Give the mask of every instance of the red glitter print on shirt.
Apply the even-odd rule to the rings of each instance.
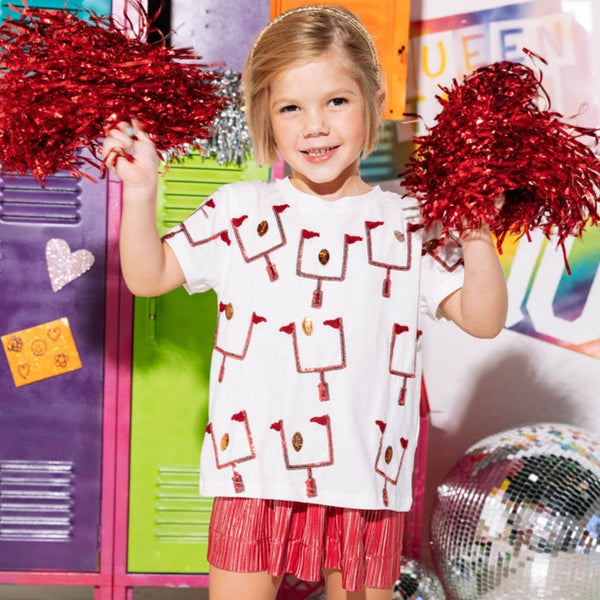
[[[219,345],[221,320],[224,315],[227,320],[233,319],[233,308],[231,303],[227,304],[219,302],[219,313],[217,323],[215,338],[215,350],[223,355],[223,357],[217,382],[221,383],[224,379],[226,358],[232,358],[238,360],[244,360],[246,356],[252,336],[254,325],[266,322],[265,318],[254,313],[252,313],[248,327],[246,337],[241,352],[235,352],[224,348]]]
[[[231,242],[228,230],[223,230],[204,238],[197,238],[192,233],[186,222],[182,222],[179,227],[166,234],[162,238],[162,240],[166,240],[172,238],[179,233],[183,233],[188,243],[192,247],[196,247],[207,243],[219,239],[229,246]],[[189,220],[201,213],[207,220],[210,216],[207,209],[215,210],[215,200],[209,199],[195,210],[192,216],[187,219]]]
[[[206,433],[211,436],[215,457],[216,467],[220,469],[231,467],[233,471],[232,481],[235,493],[242,493],[245,489],[243,478],[237,469],[237,465],[256,458],[256,454],[246,411],[241,411],[231,416],[230,430],[225,429],[217,433],[213,424],[209,423],[206,427]]]
[[[385,225],[383,221],[365,221],[365,227],[367,239],[368,257],[369,264],[385,269],[386,275],[382,287],[382,297],[389,298],[391,294],[391,270],[404,271],[410,270],[412,262],[412,233],[417,228],[409,223],[405,233],[400,229],[394,229],[390,231]],[[390,243],[394,262],[388,262],[374,258],[378,255],[377,250],[381,248],[382,250],[390,248]]]
[[[308,422],[325,428],[322,433],[318,433],[316,429],[305,426],[310,431],[303,433],[297,429],[289,439],[286,435],[283,421],[279,420],[271,425],[271,429],[280,433],[282,448],[286,469],[290,470],[299,469],[307,469],[306,492],[308,498],[313,498],[317,496],[317,486],[312,471],[315,468],[332,465],[334,462],[332,437],[329,414],[311,418]],[[304,462],[306,454],[313,452],[315,447],[321,452],[324,450],[326,454],[319,460]]]
[[[308,272],[303,267],[306,249],[306,242],[320,237],[319,233],[304,229],[301,233],[297,261],[297,274],[298,276],[317,280],[317,286],[313,293],[312,302],[312,308],[321,308],[323,299],[322,284],[323,281],[335,281],[339,282],[344,281],[346,277],[348,258],[348,246],[362,240],[362,236],[345,235],[341,252],[342,258],[338,273],[328,275],[325,270],[332,257],[332,252],[338,249],[328,248],[316,248],[313,243],[313,251],[316,252],[318,262],[323,269],[323,272],[318,271]]]
[[[446,271],[451,272],[455,271],[458,267],[464,264],[461,251],[460,246],[457,242],[451,239],[440,240],[439,238],[434,238],[423,242],[422,255],[428,254],[442,266]]]
[[[280,331],[292,336],[292,341],[296,366],[298,373],[319,373],[320,380],[318,386],[319,401],[326,401],[330,400],[328,383],[325,380],[325,372],[346,368],[346,355],[344,330],[342,318],[335,319],[323,321],[323,326],[337,330],[339,334],[340,359],[338,363],[327,365],[318,365],[308,366],[309,357],[305,357],[304,366],[302,358],[296,325],[294,322],[280,328]],[[311,336],[315,335],[315,345],[320,345],[327,348],[330,344],[330,340],[324,338],[325,330],[315,331],[314,326],[310,321],[310,329],[307,325],[306,317],[302,325],[302,330],[306,336]]]
[[[419,329],[416,333],[416,338],[410,335],[409,327],[395,323],[393,327],[390,346],[389,372],[393,375],[402,377],[402,384],[398,400],[398,404],[402,406],[405,404],[407,383],[407,380],[415,377],[416,371],[416,345],[422,333]]]
[[[375,471],[384,478],[384,487],[382,491],[382,499],[385,506],[389,506],[389,498],[386,484],[397,485],[402,467],[406,450],[409,442],[407,438],[401,437],[397,439],[389,439],[385,440],[385,433],[387,428],[387,424],[379,420],[375,423],[379,427],[381,434],[378,450],[375,462]]]
[[[246,262],[249,263],[261,258],[264,258],[267,264],[266,269],[270,281],[274,281],[278,279],[278,273],[276,267],[272,262],[270,258],[270,254],[285,246],[287,242],[280,215],[290,206],[288,204],[272,206],[274,221],[266,220],[262,220],[257,223],[251,224],[248,219],[247,214],[231,220],[233,231],[243,257]],[[256,238],[273,241],[273,235],[268,235],[275,225],[277,234],[272,245],[268,247],[264,248],[252,255],[248,254],[246,246],[251,242],[257,242]]]

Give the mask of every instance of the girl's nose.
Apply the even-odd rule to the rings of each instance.
[[[304,127],[304,137],[313,137],[323,135],[327,135],[329,129],[326,120],[325,116],[321,110],[315,110],[306,112]]]

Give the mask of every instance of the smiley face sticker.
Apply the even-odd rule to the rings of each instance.
[[[80,360],[67,317],[5,335],[0,338],[4,349],[15,384],[18,387],[79,369],[83,366]]]

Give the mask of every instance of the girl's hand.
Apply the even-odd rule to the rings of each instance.
[[[493,338],[504,328],[508,305],[508,297],[505,278],[488,225],[484,223],[477,229],[463,231],[460,238],[464,262],[464,286],[446,298],[440,305],[443,312],[462,329],[473,336],[481,338]],[[505,200],[503,194],[495,201],[496,209],[500,210]]]
[[[460,236],[461,242],[484,238],[485,239],[490,238],[490,226],[486,223],[482,223],[478,229],[472,229],[464,228]],[[499,215],[506,201],[505,194],[502,194],[494,200],[494,204],[496,211],[496,216]]]
[[[130,122],[121,122],[113,128],[107,131],[102,150],[105,165],[120,178],[128,187],[152,187],[156,185],[158,158],[156,148],[150,137],[141,129],[137,120],[134,119]]]

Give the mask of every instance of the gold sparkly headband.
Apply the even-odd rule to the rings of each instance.
[[[326,13],[339,17],[352,26],[365,40],[369,46],[372,59],[376,70],[379,71],[379,62],[375,44],[371,36],[365,27],[355,18],[351,15],[343,11],[331,6],[317,5],[310,5],[306,6],[301,6],[287,11],[279,15],[265,26],[260,32],[255,40],[250,52],[250,57],[249,64],[252,66],[255,50],[260,41],[265,33],[278,23],[290,15],[307,12]]]

